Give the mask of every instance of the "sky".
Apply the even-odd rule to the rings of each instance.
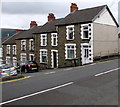
[[[47,21],[47,17],[49,13],[54,13],[56,18],[62,18],[66,16],[66,15],[70,13],[70,7],[71,3],[76,3],[79,9],[83,9],[87,8],[92,7],[103,5],[108,5],[110,9],[117,21],[118,21],[118,1],[120,1],[120,0],[2,0],[0,3],[1,7],[1,11],[0,12],[1,15],[0,20],[0,28],[11,28],[24,29],[28,29],[30,27],[30,23],[31,21],[35,21],[39,24],[37,25],[42,25],[46,23]]]

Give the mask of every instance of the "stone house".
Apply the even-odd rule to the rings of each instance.
[[[74,60],[78,59],[77,60],[77,63],[79,60],[79,65],[83,65],[86,64],[91,63],[97,58],[109,55],[118,54],[118,44],[117,29],[118,25],[115,19],[109,9],[107,5],[80,10],[78,10],[78,8],[76,4],[72,3],[70,7],[70,14],[68,14],[65,18],[59,19],[55,19],[55,18],[54,14],[49,14],[48,18],[48,22],[44,25],[43,25],[39,31],[35,32],[34,31],[35,43],[35,50],[36,62],[38,62],[41,68],[41,69],[46,68],[51,68],[62,67],[73,66],[75,65]],[[53,45],[55,40],[56,41],[55,45]]]
[[[39,64],[40,68],[40,69],[66,67],[78,65],[82,65],[94,62],[97,58],[105,56],[110,55],[118,54],[118,33],[117,31],[118,25],[115,19],[109,9],[107,5],[99,6],[96,7],[79,10],[76,4],[72,3],[70,7],[70,13],[65,17],[60,19],[56,19],[53,13],[48,14],[48,22],[46,23],[42,26],[37,26],[36,22],[34,21],[31,22],[30,29],[21,33],[20,35],[15,37],[15,42],[17,49],[17,53],[16,57],[18,62],[23,61],[30,60],[34,60]],[[6,54],[5,53],[4,58],[5,59],[6,58]],[[6,45],[10,45],[7,42]]]

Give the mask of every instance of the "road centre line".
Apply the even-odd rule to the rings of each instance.
[[[46,74],[51,74],[56,73],[54,70],[53,72],[43,73]]]
[[[118,68],[114,68],[116,69],[109,70],[105,72],[103,72],[95,75],[93,75],[97,77],[98,76],[109,73],[117,70],[120,69],[120,67]]]
[[[44,93],[50,91],[61,88],[67,86],[71,85],[75,82],[68,82],[70,83],[66,83],[62,85],[61,85],[48,89],[38,92],[28,95],[14,99],[4,102],[0,103],[0,105],[1,105],[13,102],[19,100],[33,96]]]

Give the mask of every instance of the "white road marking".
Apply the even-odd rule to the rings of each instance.
[[[69,70],[72,70],[74,68],[66,68],[68,69],[63,69],[67,71]]]
[[[120,66],[119,68],[111,69],[113,70],[108,70],[108,71],[97,74],[94,76],[98,76],[109,73],[117,70],[120,69]]]
[[[38,92],[28,95],[14,99],[4,102],[0,103],[0,105],[1,105],[13,102],[19,100],[33,96],[44,93],[50,91],[64,87],[70,85],[71,85],[75,82],[68,82],[70,83],[66,83],[62,85],[61,85],[48,89]]]
[[[43,73],[46,74],[51,74],[56,73],[54,70],[53,72]]]

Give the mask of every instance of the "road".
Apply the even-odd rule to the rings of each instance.
[[[18,81],[7,83],[2,84],[3,90],[3,96],[2,103],[0,104],[7,105],[118,105],[118,74],[119,68],[120,66],[118,65],[120,60],[113,60],[105,62],[104,62],[87,65],[79,67],[68,68],[60,69],[56,69],[48,71],[42,72],[24,74],[32,77],[30,78]]]

